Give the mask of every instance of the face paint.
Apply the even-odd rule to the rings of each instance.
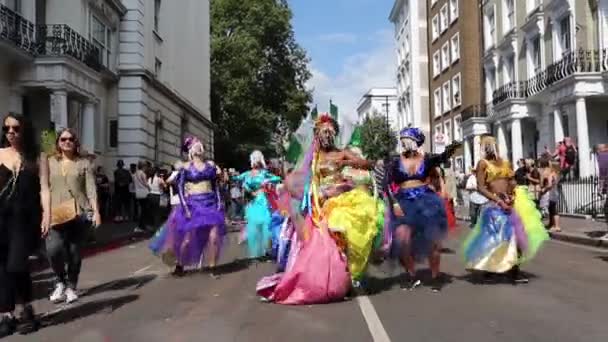
[[[418,146],[417,144],[414,140],[407,138],[402,138],[401,140],[401,144],[404,152],[413,152],[418,150]]]
[[[322,149],[328,149],[333,147],[335,143],[335,135],[336,135],[335,131],[332,127],[328,126],[327,126],[320,128],[318,135],[319,143]]]

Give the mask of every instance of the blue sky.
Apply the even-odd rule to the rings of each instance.
[[[311,60],[310,68],[313,74],[308,86],[314,90],[314,100],[319,106],[319,111],[327,111],[330,97],[339,106],[341,115],[354,116],[357,104],[361,97],[369,88],[395,86],[396,56],[394,52],[393,32],[392,25],[387,19],[393,4],[393,0],[289,0],[294,16],[293,24],[297,40],[306,50]]]

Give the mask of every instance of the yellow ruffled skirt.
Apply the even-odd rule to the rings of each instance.
[[[347,246],[347,257],[349,270],[353,279],[359,279],[364,273],[366,269],[375,238],[378,233],[378,223],[379,217],[383,217],[377,212],[383,207],[378,205],[378,201],[364,188],[356,188],[352,190],[327,200],[322,207],[322,216],[327,220],[327,224],[330,230],[334,232],[343,234],[346,240]]]

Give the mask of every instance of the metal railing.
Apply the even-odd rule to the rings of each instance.
[[[20,15],[5,6],[0,4],[0,40],[9,42],[21,49],[29,53],[34,53],[36,44],[35,35],[35,25]]]
[[[565,54],[562,59],[550,65],[540,72],[531,78],[525,81],[511,82],[501,87],[494,91],[492,103],[496,105],[511,99],[524,99],[539,93],[559,81],[575,74],[582,73],[587,73],[608,71],[608,49],[600,50],[581,50]]]
[[[80,61],[95,70],[100,70],[101,68],[99,49],[88,40],[66,25],[62,24],[56,24],[54,25],[39,25],[37,31],[38,45],[37,54],[44,56],[70,56]]]
[[[476,117],[480,118],[489,116],[488,115],[487,106],[480,104],[475,104],[477,105],[473,105],[469,106],[462,110],[461,115],[462,120],[463,122],[471,118]]]
[[[585,178],[568,180],[561,181],[558,186],[559,199],[558,200],[558,212],[568,214],[589,215],[595,218],[604,216],[604,208],[606,201],[606,195],[602,190],[603,185],[598,176],[593,176]]]

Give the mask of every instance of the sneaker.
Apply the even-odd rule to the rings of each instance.
[[[56,284],[55,288],[49,299],[53,303],[58,303],[64,300],[65,296],[65,286],[63,283],[60,283]]]
[[[36,317],[32,305],[27,305],[24,309],[19,318],[17,330],[21,335],[25,335],[30,334],[35,332],[39,329],[40,325]]]
[[[401,289],[404,290],[411,291],[415,289],[421,285],[423,283],[418,279],[416,279],[410,276],[408,276],[406,280],[401,284]]]
[[[143,233],[146,231],[142,229],[143,228],[137,227],[134,229],[134,233]]]
[[[0,316],[0,339],[4,337],[10,336],[15,333],[16,329],[16,321],[13,316],[3,315],[5,316]]]
[[[431,291],[435,293],[441,292],[441,291],[443,287],[443,282],[438,277],[431,280]]]
[[[75,290],[71,288],[67,288],[65,292],[66,298],[66,303],[69,304],[76,302],[78,299],[79,298]]]

